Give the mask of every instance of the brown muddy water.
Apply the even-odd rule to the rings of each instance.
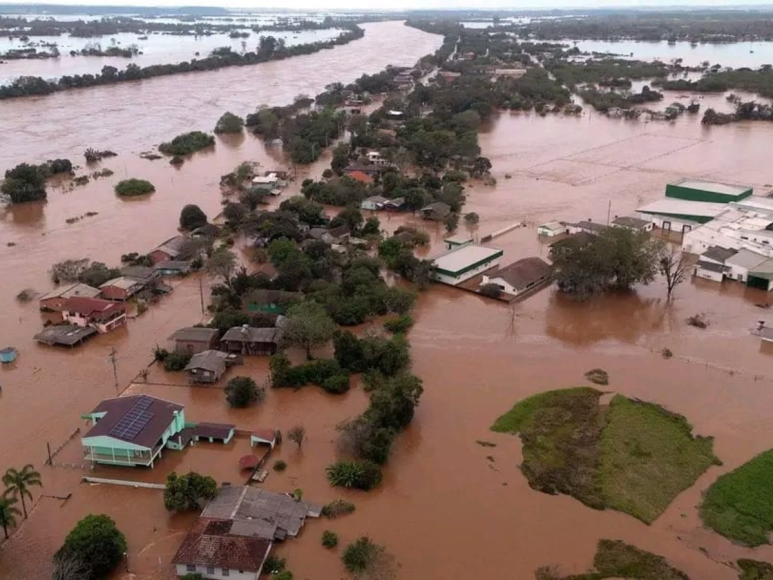
[[[287,460],[287,472],[269,474],[265,487],[282,492],[302,487],[306,499],[322,503],[343,496],[357,503],[355,514],[335,521],[309,521],[301,535],[278,548],[299,580],[344,578],[338,551],[328,552],[319,545],[323,529],[339,532],[342,546],[365,533],[386,546],[400,564],[399,578],[462,578],[529,579],[538,565],[558,564],[566,574],[587,569],[598,538],[619,538],[663,555],[695,579],[729,580],[737,576],[725,563],[741,556],[772,560],[773,548],[741,549],[701,527],[696,508],[702,493],[716,478],[772,445],[773,360],[748,330],[769,312],[754,306],[766,297],[733,285],[685,282],[669,306],[660,281],[634,292],[577,304],[548,289],[512,307],[439,285],[421,294],[411,335],[415,373],[424,379],[425,393],[413,424],[397,441],[381,488],[368,494],[338,491],[328,486],[323,469],[335,459],[336,423],[363,410],[368,400],[358,387],[338,398],[314,388],[269,392],[263,405],[247,410],[229,410],[220,388],[187,388],[180,378],[152,367],[146,383],[134,382],[126,392],[150,394],[182,403],[190,420],[229,421],[240,428],[305,426],[308,436],[301,451],[286,443],[270,458]],[[0,550],[0,579],[40,579],[50,576],[50,558],[74,523],[89,512],[110,514],[127,535],[129,579],[171,578],[169,562],[193,518],[166,514],[158,491],[80,484],[82,462],[78,438],[63,448],[56,467],[43,467],[47,441],[56,447],[85,422],[77,417],[116,392],[108,352],[117,348],[119,388],[124,389],[150,361],[151,349],[177,329],[201,319],[198,279],[180,281],[173,293],[119,332],[97,338],[75,352],[39,347],[30,339],[42,322],[35,303],[19,305],[13,297],[25,287],[48,291],[47,269],[57,260],[82,256],[115,264],[122,253],[147,250],[174,233],[181,205],[197,202],[212,217],[220,207],[219,177],[244,160],[259,160],[265,168],[286,166],[284,156],[250,136],[219,142],[214,151],[196,155],[180,169],[135,155],[182,130],[210,127],[226,107],[243,114],[260,102],[283,103],[301,91],[314,93],[332,79],[349,80],[391,62],[409,63],[438,47],[440,39],[392,23],[370,25],[365,39],[318,55],[248,69],[171,78],[0,104],[0,132],[6,137],[0,165],[78,155],[87,145],[115,149],[120,156],[104,162],[116,175],[70,191],[53,191],[46,205],[17,208],[0,213],[0,341],[21,349],[17,364],[0,369],[0,471],[32,461],[42,472],[45,486],[28,520]],[[553,219],[606,221],[610,200],[612,216],[628,214],[640,203],[660,198],[666,182],[684,176],[749,183],[760,193],[773,178],[768,159],[773,127],[761,123],[703,129],[694,117],[671,123],[626,122],[589,114],[579,118],[502,114],[481,135],[482,150],[494,163],[497,186],[472,185],[466,210],[480,213],[482,223],[470,231],[478,237],[519,221],[526,225],[492,242],[505,250],[505,262],[548,252],[536,239],[535,224]],[[545,390],[581,384],[586,371],[597,366],[609,371],[611,390],[653,401],[687,416],[698,434],[713,435],[723,466],[712,468],[650,527],[621,513],[592,511],[571,498],[534,493],[518,470],[520,443],[513,437],[489,433],[491,422],[520,398]],[[97,467],[96,476],[161,482],[170,471],[199,470],[229,483],[242,481],[236,464],[249,446],[239,437],[227,447],[203,444],[183,452],[168,451],[153,471]],[[149,178],[158,190],[149,198],[127,203],[112,195],[114,182],[128,176]],[[256,359],[237,371],[263,382],[268,373],[266,360]],[[688,327],[685,318],[703,311],[711,323],[706,331]],[[265,66],[284,79],[280,86],[260,81]],[[383,221],[388,230],[413,219],[395,216]],[[326,156],[305,172],[318,176],[330,160]],[[100,213],[68,226],[65,220],[88,211]],[[435,252],[445,232],[431,225]],[[658,354],[666,346],[675,353],[669,361]],[[498,446],[484,449],[475,440],[493,441]]]

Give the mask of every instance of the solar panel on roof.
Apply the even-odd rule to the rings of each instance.
[[[135,404],[118,422],[109,432],[110,435],[124,440],[131,441],[143,430],[155,415],[147,410],[153,402],[152,398],[145,396],[141,396]]]

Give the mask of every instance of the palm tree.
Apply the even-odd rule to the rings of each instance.
[[[0,526],[2,526],[6,541],[9,537],[8,528],[16,525],[16,517],[22,514],[14,505],[19,501],[15,498],[6,496],[0,496]]]
[[[6,492],[21,500],[25,520],[28,516],[26,508],[25,496],[32,499],[32,495],[29,488],[33,486],[38,486],[42,487],[42,484],[39,472],[35,471],[33,465],[27,464],[20,470],[9,468],[6,472],[2,479],[2,483],[7,487]]]

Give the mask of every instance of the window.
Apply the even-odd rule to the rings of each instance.
[[[222,576],[225,577],[226,577],[230,576],[230,570],[226,568],[223,568],[222,571]]]
[[[186,566],[186,570],[189,572],[195,572],[196,570],[196,566],[194,565],[189,564]]]
[[[207,567],[207,574],[211,575],[215,574],[215,568],[213,567]]]

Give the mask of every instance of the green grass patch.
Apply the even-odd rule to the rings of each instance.
[[[739,580],[773,580],[773,565],[765,562],[747,559],[738,559],[738,565],[741,571],[739,576]]]
[[[701,473],[718,462],[712,451],[713,439],[693,436],[685,418],[653,404],[631,400],[619,395],[614,397],[609,407],[600,405],[601,392],[588,386],[539,393],[518,403],[491,426],[494,431],[518,434],[523,442],[523,463],[521,468],[531,487],[542,492],[567,494],[596,509],[612,508],[629,514],[647,523],[654,521],[680,492],[692,485]]]
[[[602,494],[608,507],[630,514],[647,523],[654,521],[679,493],[692,486],[696,479],[711,466],[721,463],[712,452],[713,438],[693,437],[690,426],[684,417],[667,411],[661,407],[650,403],[634,401],[618,395],[612,399],[602,439],[602,461],[599,476]]]
[[[718,478],[706,493],[700,508],[700,515],[706,525],[720,534],[738,543],[749,546],[757,546],[769,543],[769,535],[773,528],[773,450],[769,450],[757,456],[737,469]]]

